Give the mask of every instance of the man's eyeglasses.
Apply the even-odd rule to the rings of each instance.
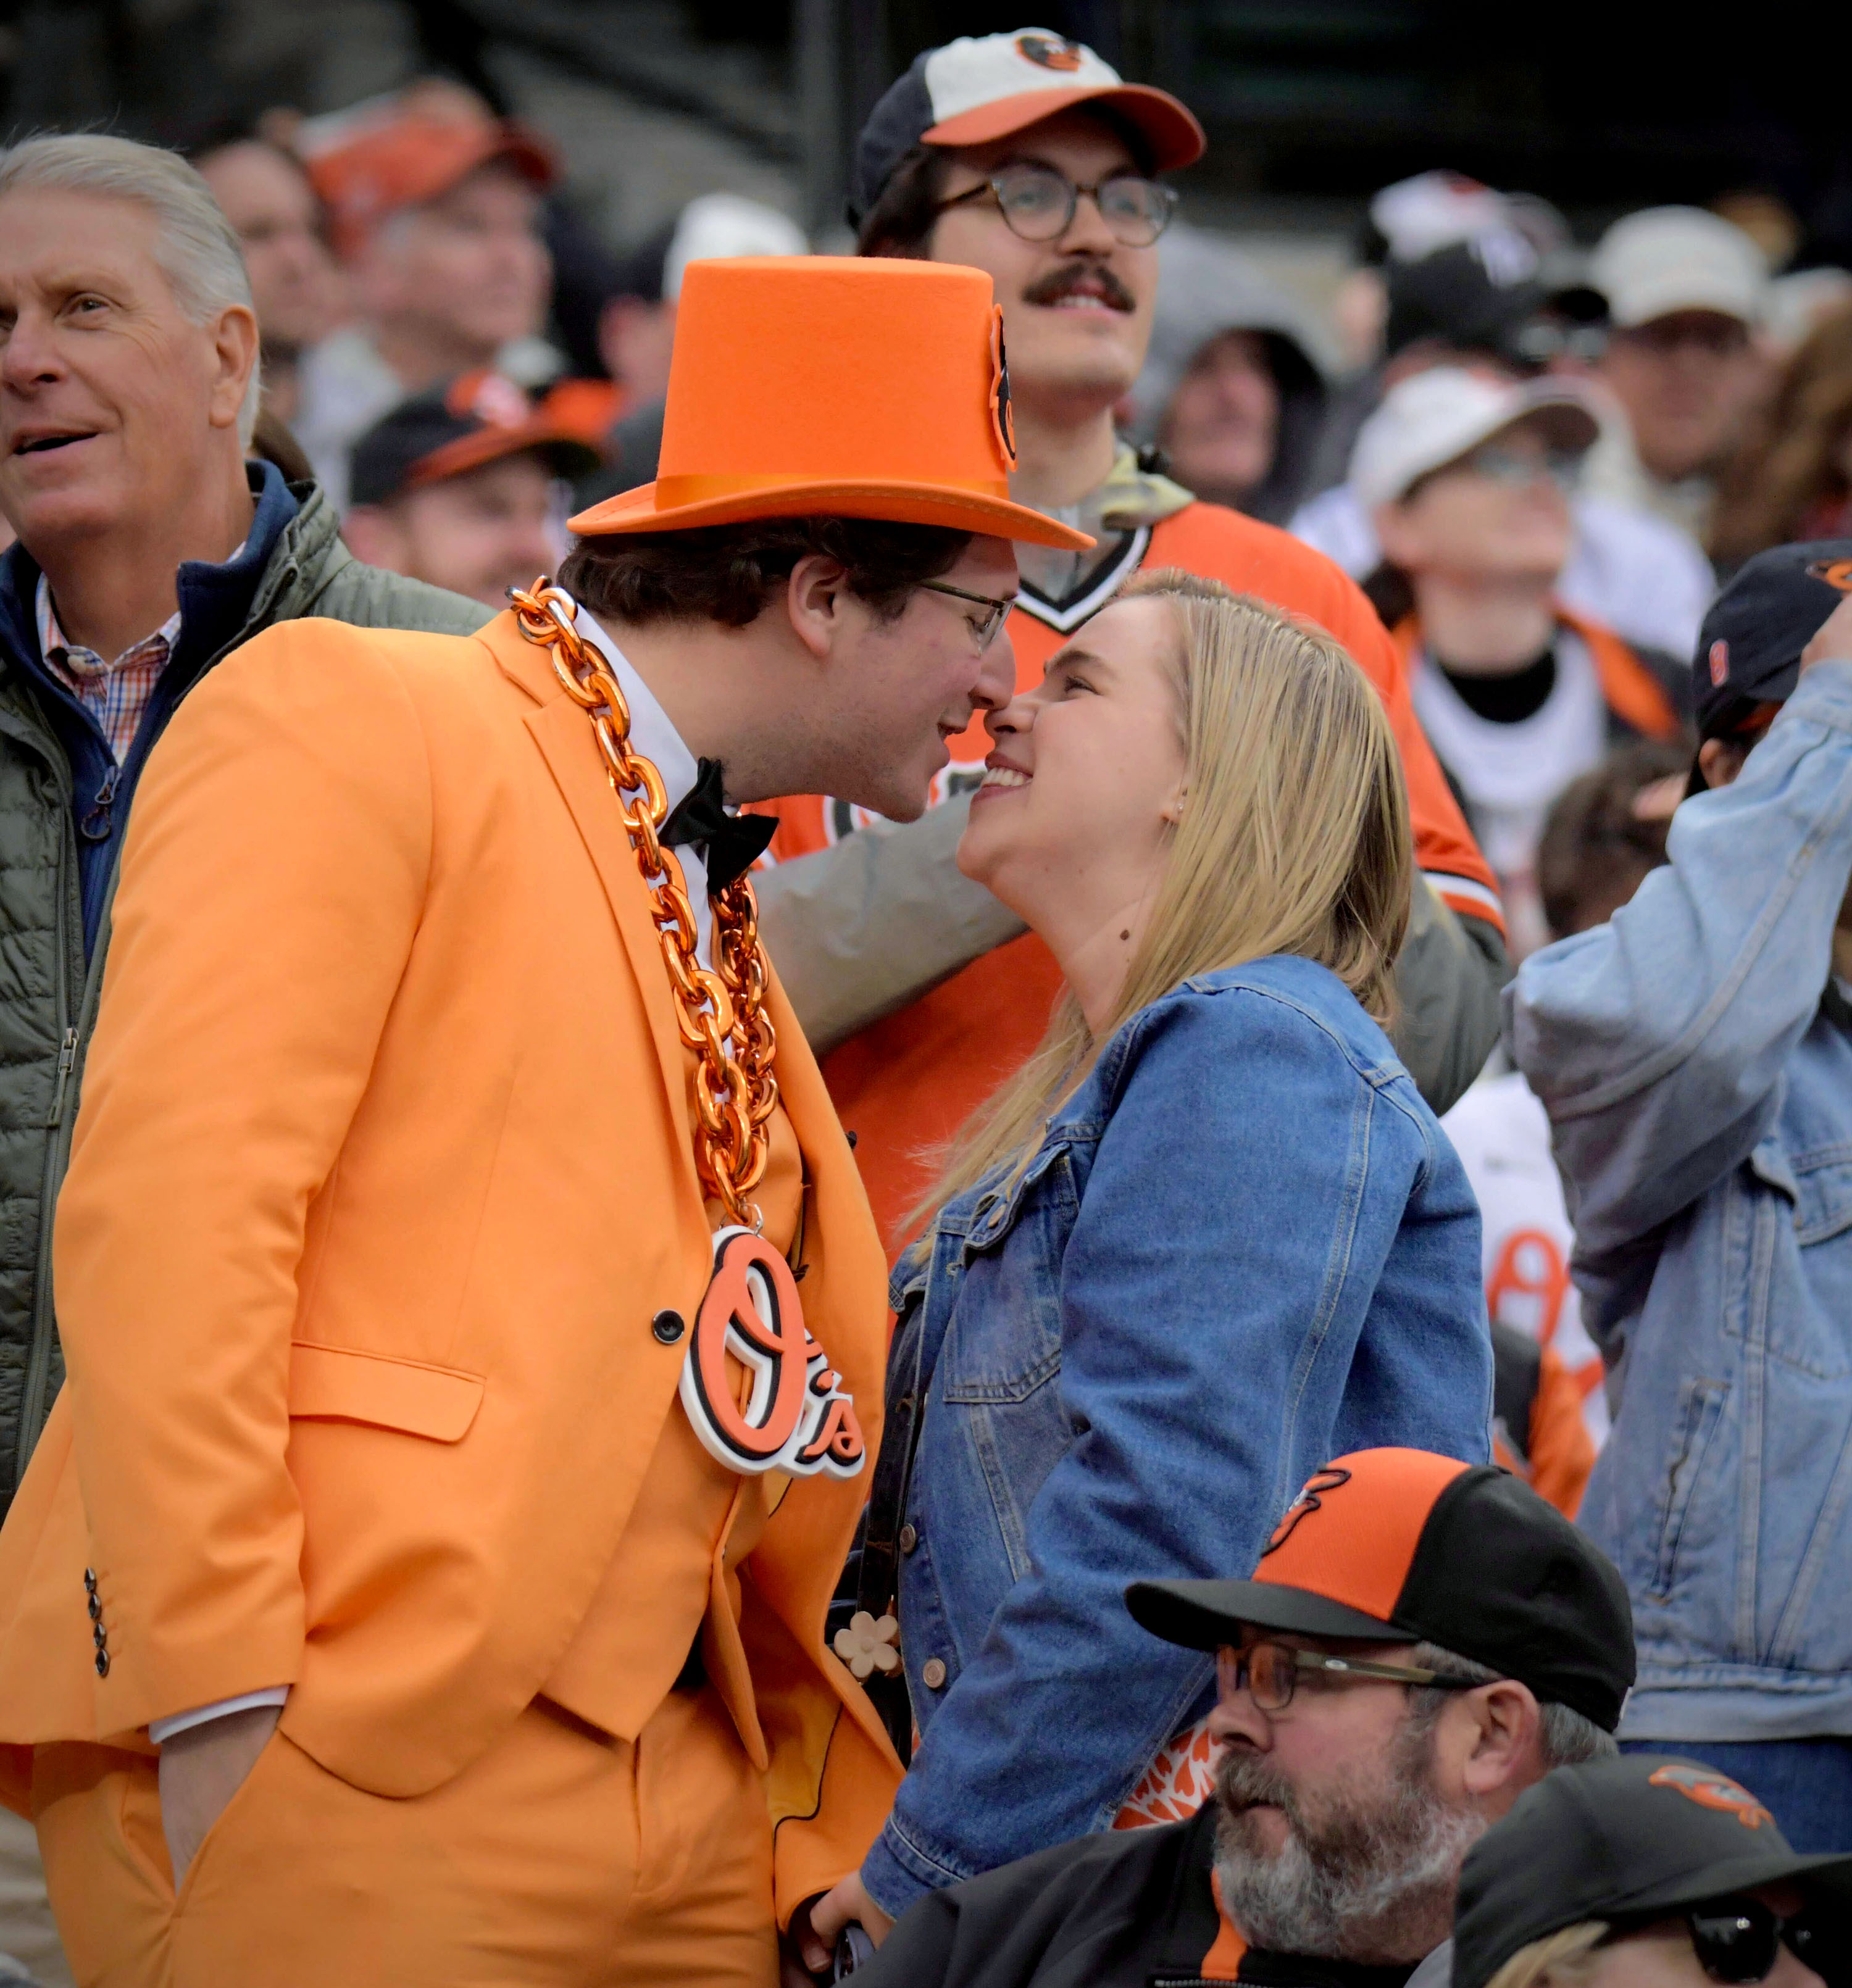
[[[1091,197],[1114,238],[1126,246],[1149,246],[1162,234],[1173,215],[1179,197],[1173,188],[1134,173],[1116,173],[1092,186],[1078,185],[1053,167],[1023,162],[1004,165],[978,184],[939,203],[937,212],[987,196],[994,198],[1011,231],[1027,242],[1045,242],[1059,239],[1072,226],[1081,196]]]
[[[921,588],[977,605],[987,610],[981,621],[968,620],[980,654],[987,650],[1014,604],[1013,601],[973,593],[942,583],[926,581],[919,583]]]
[[[1462,1690],[1478,1688],[1471,1680],[1448,1676],[1426,1668],[1390,1664],[1298,1648],[1263,1640],[1241,1649],[1226,1645],[1217,1651],[1218,1683],[1224,1695],[1245,1688],[1257,1708],[1268,1713],[1282,1711],[1292,1702],[1302,1679],[1328,1684],[1356,1680],[1386,1681],[1414,1687]]]
[[[1728,1897],[1698,1903],[1671,1916],[1683,1918],[1695,1956],[1710,1980],[1735,1986],[1764,1982],[1776,1966],[1782,1944],[1827,1983],[1827,1988],[1847,1988],[1852,1981],[1852,1946],[1842,1932],[1829,1926],[1824,1911],[1816,1905],[1786,1918],[1757,1898]]]

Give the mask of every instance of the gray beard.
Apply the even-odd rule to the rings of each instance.
[[[1480,1816],[1447,1807],[1434,1790],[1428,1775],[1431,1733],[1409,1729],[1400,1736],[1390,1758],[1388,1787],[1370,1799],[1347,1795],[1330,1804],[1315,1821],[1308,1817],[1295,1793],[1265,1756],[1228,1749],[1218,1769],[1216,1875],[1224,1909],[1251,1946],[1276,1952],[1378,1964],[1420,1961],[1451,1932],[1455,1891],[1464,1854],[1487,1826]],[[1276,1806],[1288,1824],[1288,1841],[1277,1854],[1267,1851],[1246,1810],[1259,1802]]]

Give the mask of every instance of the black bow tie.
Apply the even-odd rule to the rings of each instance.
[[[776,817],[733,815],[724,808],[722,763],[703,757],[699,761],[696,783],[666,817],[659,833],[659,842],[668,846],[691,845],[704,850],[709,895],[716,894],[752,867],[769,844],[779,826]]]

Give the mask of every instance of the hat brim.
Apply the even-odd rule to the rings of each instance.
[[[839,516],[889,522],[933,526],[1067,550],[1082,551],[1092,548],[1095,540],[1027,506],[946,485],[913,482],[814,480],[719,492],[699,499],[658,508],[655,482],[619,494],[570,518],[568,528],[581,537],[670,531],[780,517]]]
[[[1121,83],[1085,88],[1049,88],[1024,92],[994,100],[934,124],[921,134],[921,143],[945,147],[972,146],[993,142],[1072,109],[1091,104],[1108,105],[1138,130],[1151,146],[1153,171],[1174,171],[1195,163],[1207,148],[1206,134],[1195,116],[1177,99],[1150,86]]]
[[[1766,1885],[1803,1878],[1843,1903],[1852,1905],[1852,1855],[1837,1853],[1805,1854],[1786,1852],[1728,1858],[1646,1888],[1637,1895],[1616,1898],[1603,1904],[1596,1915],[1605,1919],[1674,1912],[1719,1898],[1749,1892]]]
[[[1234,1643],[1244,1628],[1259,1628],[1322,1638],[1378,1641],[1416,1640],[1394,1625],[1309,1591],[1272,1583],[1229,1580],[1145,1581],[1133,1584],[1126,1590],[1126,1606],[1141,1626],[1163,1640],[1185,1648],[1209,1651]]]
[[[589,473],[602,462],[601,453],[581,438],[551,422],[515,428],[487,428],[445,444],[415,463],[404,486],[408,490],[419,489],[530,451],[540,454],[556,475],[570,482]]]

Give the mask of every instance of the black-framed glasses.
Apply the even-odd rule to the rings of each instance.
[[[1218,1684],[1224,1694],[1245,1688],[1257,1708],[1268,1713],[1282,1711],[1292,1702],[1302,1679],[1315,1679],[1322,1684],[1359,1680],[1390,1682],[1413,1687],[1462,1690],[1478,1688],[1474,1681],[1447,1675],[1424,1667],[1396,1665],[1302,1649],[1263,1639],[1241,1649],[1227,1645],[1217,1651]]]
[[[923,589],[981,607],[987,611],[982,622],[971,624],[979,652],[982,653],[988,648],[1014,605],[1013,600],[985,596],[939,582],[925,581],[918,583]]]
[[[1701,1902],[1668,1915],[1683,1919],[1695,1956],[1710,1980],[1739,1988],[1765,1981],[1775,1968],[1783,1945],[1832,1988],[1852,1988],[1852,1944],[1818,1904],[1810,1905],[1795,1915],[1784,1916],[1758,1898],[1731,1896]],[[1617,1933],[1638,1928],[1640,1920],[1617,1928]]]
[[[1174,189],[1130,171],[1112,174],[1093,185],[1078,185],[1054,167],[1028,162],[1005,164],[977,185],[939,203],[936,212],[989,195],[994,198],[1008,228],[1021,238],[1035,242],[1053,242],[1065,234],[1073,222],[1081,196],[1090,197],[1115,238],[1126,246],[1143,247],[1154,243],[1173,218],[1179,198]]]

